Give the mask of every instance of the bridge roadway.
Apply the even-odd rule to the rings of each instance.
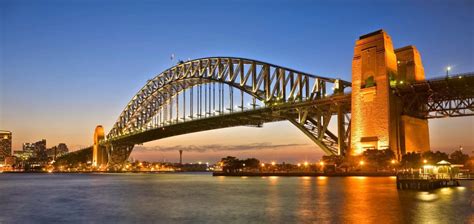
[[[297,122],[300,115],[299,111],[308,111],[308,117],[314,116],[321,112],[331,115],[337,115],[337,105],[341,105],[344,112],[349,114],[350,108],[351,94],[341,94],[321,99],[302,102],[298,102],[284,103],[271,105],[253,110],[246,110],[203,118],[194,119],[181,122],[174,123],[170,125],[162,127],[139,130],[102,142],[102,144],[107,144],[111,142],[114,144],[139,144],[168,137],[197,132],[216,129],[239,126],[246,126],[261,127],[264,123],[287,120],[291,122]],[[330,146],[334,146],[337,137],[328,130],[326,130],[327,136],[321,135],[324,138],[330,137],[333,142],[329,142]]]

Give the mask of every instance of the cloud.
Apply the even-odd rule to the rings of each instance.
[[[138,146],[133,150],[142,151],[151,151],[168,152],[182,150],[186,152],[198,152],[202,153],[207,152],[230,151],[239,151],[254,150],[273,149],[273,150],[290,147],[296,147],[305,146],[306,144],[275,144],[265,143],[238,144],[240,145],[222,145],[218,144],[204,145],[186,145],[164,146],[156,146],[148,147],[142,146]]]

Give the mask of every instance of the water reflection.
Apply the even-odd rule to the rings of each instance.
[[[164,223],[206,223],[210,222],[229,223],[458,223],[473,223],[473,209],[470,204],[474,181],[461,182],[461,187],[444,188],[432,191],[419,192],[415,191],[398,191],[395,186],[396,179],[381,177],[213,177],[207,174],[125,174],[77,175],[61,174],[45,175],[25,174],[20,175],[0,174],[0,190],[2,213],[0,213],[0,223],[60,222],[75,223],[114,223],[118,222],[147,223],[159,222]]]

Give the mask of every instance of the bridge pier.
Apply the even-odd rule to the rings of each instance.
[[[106,149],[108,155],[108,159],[107,168],[110,171],[120,171],[122,168],[125,162],[128,158],[134,146],[133,144],[116,144],[110,143],[112,144],[107,144]]]
[[[424,72],[420,55],[414,46],[409,46],[394,50],[390,36],[382,30],[361,36],[356,43],[352,67],[352,89],[350,155],[358,155],[369,149],[391,149],[400,161],[402,154],[413,151],[429,151],[429,136],[427,120],[413,117],[402,113],[402,100],[394,94],[393,87],[404,85],[414,82],[424,80]]]
[[[107,163],[107,158],[108,160],[106,149],[103,145],[100,144],[100,140],[101,141],[105,139],[104,132],[104,128],[100,125],[99,125],[95,127],[94,138],[92,164],[95,167],[100,168],[106,165]]]

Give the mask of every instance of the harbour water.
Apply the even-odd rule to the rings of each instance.
[[[140,174],[134,173],[108,174],[10,174],[2,173],[0,177],[0,223],[474,223],[473,181],[463,181],[460,187],[443,188],[431,191],[401,191],[396,189],[395,178],[391,177],[213,177],[208,173]]]

